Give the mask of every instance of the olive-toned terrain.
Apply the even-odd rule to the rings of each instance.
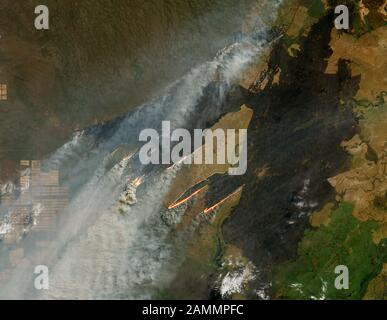
[[[45,1],[50,11],[50,30],[39,31],[34,28],[34,7],[42,3],[38,1],[19,1],[3,0],[0,5],[0,83],[8,83],[9,99],[0,105],[0,165],[5,176],[12,169],[15,161],[3,162],[25,158],[43,158],[65,142],[75,130],[113,119],[158,95],[163,89],[197,64],[213,57],[218,50],[233,42],[237,32],[243,31],[245,21],[249,21],[249,15],[265,9],[266,1],[256,2],[252,0],[192,1],[123,1],[119,0],[105,1]]]
[[[334,299],[387,299],[387,281],[387,0],[283,0],[273,21],[259,13],[267,7],[267,1],[108,1],[88,1],[46,2],[51,9],[52,29],[48,32],[36,32],[28,22],[35,2],[14,5],[5,0],[0,5],[0,83],[7,82],[9,86],[9,101],[0,104],[0,170],[5,180],[12,177],[15,161],[21,158],[45,157],[68,139],[76,129],[89,127],[84,136],[99,147],[79,156],[94,169],[98,167],[94,160],[106,160],[99,152],[107,152],[108,156],[102,180],[111,171],[124,171],[122,163],[129,163],[137,147],[122,145],[109,151],[107,142],[124,122],[122,115],[136,116],[134,107],[157,96],[164,88],[198,63],[213,57],[217,51],[234,42],[239,31],[248,34],[270,22],[265,33],[268,42],[231,85],[220,76],[224,70],[217,69],[216,76],[203,89],[186,124],[188,131],[196,128],[247,129],[247,173],[241,176],[232,176],[227,173],[232,164],[204,165],[182,165],[175,173],[174,166],[149,166],[134,179],[121,197],[119,209],[103,216],[103,222],[120,221],[117,238],[123,236],[119,232],[126,228],[138,238],[152,243],[143,250],[139,243],[128,241],[130,254],[142,253],[131,261],[140,267],[142,260],[153,262],[146,254],[156,252],[156,261],[165,260],[162,241],[173,250],[161,280],[151,275],[148,282],[142,269],[138,272],[146,281],[138,281],[138,287],[159,299],[293,299],[313,300]],[[100,247],[91,240],[100,239],[112,246],[116,235],[104,235],[102,226],[92,223],[99,218],[91,215],[90,228],[85,232],[94,236],[85,240],[93,249]],[[334,7],[344,3],[350,8],[350,29],[338,31],[334,26]],[[154,183],[161,203],[157,208],[157,217],[136,210],[136,204],[151,203],[155,196],[147,189]],[[76,193],[88,168],[74,169],[70,158],[66,179],[77,181],[70,192]],[[349,290],[337,290],[335,267],[343,265],[349,269]],[[94,258],[100,262],[98,253],[91,252],[91,267]],[[8,23],[4,12],[19,23]],[[137,216],[148,215],[143,226]],[[189,156],[203,152],[204,145]],[[223,99],[219,99],[223,88],[227,88]],[[152,231],[159,237],[155,245]],[[133,243],[139,246],[138,252],[132,248]],[[174,178],[166,178],[169,169]],[[128,171],[137,172],[134,164]],[[138,223],[139,230],[129,229]],[[70,177],[80,171],[80,177]]]

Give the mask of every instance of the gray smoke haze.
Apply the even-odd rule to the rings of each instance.
[[[166,240],[170,229],[161,219],[162,201],[179,168],[175,167],[171,170],[146,170],[136,159],[138,133],[144,128],[159,128],[162,120],[170,120],[173,128],[184,128],[194,116],[199,101],[217,73],[221,69],[223,83],[218,89],[219,105],[232,84],[236,82],[246,68],[261,52],[262,48],[260,43],[247,38],[243,43],[235,43],[220,51],[214,59],[191,69],[187,74],[167,87],[159,97],[109,124],[94,127],[76,133],[73,138],[42,164],[46,167],[59,168],[65,185],[71,190],[71,200],[67,209],[62,213],[58,231],[52,239],[50,247],[42,253],[28,248],[28,234],[25,240],[28,261],[15,268],[11,276],[0,288],[0,297],[8,299],[118,299],[122,298],[145,299],[150,298],[173,278],[173,266],[169,265],[174,258],[174,249]],[[48,265],[50,272],[50,290],[38,291],[33,288],[33,271],[36,264]],[[143,183],[137,187],[137,203],[126,206],[123,215],[118,209],[120,197],[134,179],[143,176]],[[204,110],[215,119],[220,115],[221,109]],[[116,159],[111,155],[118,148],[124,151]],[[0,254],[5,255],[7,251],[3,250]]]

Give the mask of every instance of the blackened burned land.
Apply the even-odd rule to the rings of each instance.
[[[334,192],[326,179],[349,167],[349,157],[340,146],[342,141],[350,138],[356,133],[358,124],[355,116],[351,110],[342,106],[340,102],[351,98],[357,93],[360,77],[352,78],[348,63],[343,60],[339,62],[338,74],[334,75],[324,74],[328,59],[332,53],[329,44],[334,14],[328,14],[313,26],[308,36],[301,39],[301,49],[298,57],[290,57],[281,42],[277,43],[269,59],[268,70],[270,75],[281,69],[281,78],[279,84],[266,86],[266,89],[250,96],[246,104],[254,108],[254,117],[249,128],[248,171],[244,177],[245,188],[239,205],[225,224],[223,228],[226,241],[243,249],[243,253],[257,265],[260,270],[270,270],[272,265],[295,257],[297,246],[307,226],[307,213],[314,209],[319,209],[329,200],[334,202]],[[257,179],[257,173],[263,168],[268,168],[269,174]],[[222,182],[225,186],[233,178],[223,178]]]

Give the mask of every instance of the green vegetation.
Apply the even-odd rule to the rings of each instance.
[[[368,32],[370,32],[375,29],[373,29],[367,16],[364,17],[364,22],[362,19],[359,12],[360,12],[360,5],[359,7],[360,2],[359,1],[355,1],[355,9],[353,14],[352,15],[353,23],[354,35],[358,38],[359,38],[363,35]]]
[[[325,7],[322,1],[320,0],[314,0],[312,1],[308,0],[304,0],[303,3],[304,6],[308,8],[308,13],[311,17],[318,18],[322,17],[324,15],[325,11]]]
[[[349,101],[349,106],[354,109],[355,108],[361,106],[359,107],[368,108],[382,108],[387,106],[387,100],[386,102],[387,92],[383,91],[379,93],[374,101],[370,101],[365,99],[361,99],[351,98]]]
[[[364,23],[361,19],[359,15],[354,15],[353,22],[354,33],[357,38],[358,38],[365,34],[366,33],[371,32],[373,29],[370,25],[366,16],[364,19]]]
[[[372,238],[373,230],[378,227],[376,222],[361,222],[352,215],[353,208],[351,204],[343,203],[333,212],[330,224],[314,230],[307,230],[299,247],[297,260],[278,267],[274,273],[273,289],[277,298],[288,299],[361,299],[365,292],[370,281],[379,274],[387,255],[382,243],[378,246],[373,243]],[[334,285],[336,275],[334,271],[337,265],[346,265],[349,270],[349,290],[337,290]]]
[[[297,43],[297,38],[295,37],[291,37],[287,35],[286,35],[282,38],[282,42],[285,46],[287,48],[291,47],[294,43]]]

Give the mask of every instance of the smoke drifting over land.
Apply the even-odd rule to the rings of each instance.
[[[68,207],[60,216],[59,228],[47,249],[32,249],[28,244],[30,234],[23,240],[26,250],[26,261],[12,272],[10,279],[0,288],[0,297],[5,298],[80,298],[84,299],[117,298],[150,298],[173,278],[173,261],[176,249],[165,241],[171,228],[162,221],[163,199],[179,167],[167,170],[162,167],[143,167],[138,160],[138,133],[144,128],[160,129],[162,120],[170,120],[172,128],[206,128],[207,123],[214,123],[224,112],[224,100],[251,61],[260,55],[263,42],[255,41],[247,37],[242,43],[235,43],[223,49],[210,61],[200,64],[162,91],[161,95],[131,112],[109,123],[77,132],[72,139],[43,162],[44,168],[59,168],[63,185],[69,188],[71,199]],[[38,291],[33,288],[33,269],[36,264],[48,265],[50,272],[50,291]],[[133,205],[129,204],[119,210],[119,200],[130,185],[137,198]],[[221,81],[214,85],[214,79],[221,77]],[[202,100],[210,100],[211,104],[202,104]],[[2,251],[3,256],[8,254],[7,250]]]

